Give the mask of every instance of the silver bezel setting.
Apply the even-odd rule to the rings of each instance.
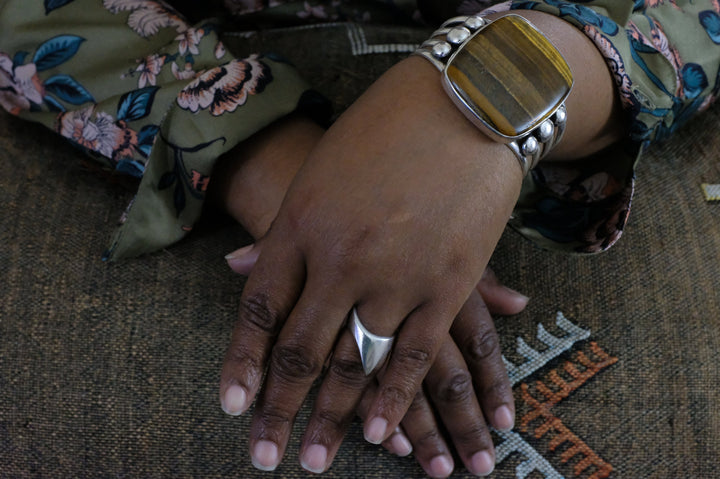
[[[524,173],[535,166],[560,140],[564,132],[567,118],[565,102],[573,85],[558,103],[557,107],[541,118],[537,119],[533,126],[526,132],[520,135],[512,136],[505,135],[489,124],[480,116],[475,105],[468,104],[454,87],[449,79],[447,70],[463,47],[492,22],[478,15],[466,17],[455,17],[448,20],[425,42],[413,53],[427,59],[441,71],[441,83],[448,96],[469,121],[494,141],[506,144],[518,158]],[[520,18],[530,26],[540,35],[547,39],[538,29],[523,17],[512,15]],[[456,42],[458,38],[465,38],[460,44]],[[530,144],[525,144],[531,137]],[[450,54],[446,51],[450,46]],[[467,30],[470,35],[464,35]],[[537,142],[536,148],[532,143]]]

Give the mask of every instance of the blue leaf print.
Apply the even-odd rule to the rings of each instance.
[[[145,169],[144,165],[137,161],[124,159],[118,162],[116,166],[116,171],[127,174],[137,178],[142,178]]]
[[[652,71],[644,60],[638,53],[650,53],[657,54],[657,50],[650,48],[633,38],[632,34],[629,29],[626,33],[631,48],[630,50],[631,56],[634,61],[644,72],[657,88],[666,94],[671,97],[673,96],[667,89],[662,82]]]
[[[46,16],[52,11],[56,9],[66,5],[70,3],[75,0],[45,0],[44,3]]]
[[[66,111],[65,107],[56,100],[50,96],[46,96],[45,95],[44,100],[50,111],[60,112],[64,112]]]
[[[135,121],[143,118],[150,114],[155,94],[160,88],[156,86],[147,87],[124,94],[119,101],[117,117],[118,120]]]
[[[617,35],[619,31],[619,27],[614,21],[607,17],[596,12],[590,8],[579,5],[573,5],[563,1],[555,0],[545,0],[548,5],[556,6],[560,11],[561,16],[567,15],[575,19],[583,25],[591,25],[596,27],[605,33],[611,36]]]
[[[186,205],[186,195],[182,185],[179,181],[175,188],[173,197],[174,203],[176,210],[176,214],[178,218],[184,209]]]
[[[44,86],[46,91],[55,95],[62,100],[74,105],[80,105],[89,102],[94,102],[93,96],[73,78],[67,75],[56,75],[45,81]]]
[[[174,184],[176,180],[176,174],[173,172],[167,172],[160,178],[157,189],[163,190],[168,188]]]
[[[23,51],[19,51],[14,55],[13,60],[13,65],[16,67],[24,64],[28,53]]]
[[[137,148],[142,155],[146,157],[149,156],[157,134],[160,128],[156,125],[146,125],[139,131],[138,136],[138,144]]]
[[[694,99],[699,96],[702,92],[709,84],[707,77],[702,67],[695,63],[688,63],[683,66],[681,71],[683,82],[683,89],[685,97],[689,99]]]
[[[38,71],[44,71],[56,67],[72,58],[77,52],[81,44],[85,39],[77,36],[69,35],[62,35],[53,38],[42,44],[37,50],[33,58],[33,63],[35,63]]]
[[[720,44],[720,17],[715,11],[709,10],[699,12],[699,20],[701,24],[709,36],[712,41],[717,44]]]

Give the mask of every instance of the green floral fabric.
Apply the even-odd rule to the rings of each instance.
[[[142,178],[136,198],[123,216],[106,257],[110,259],[134,256],[168,246],[185,235],[198,220],[215,159],[244,139],[313,98],[297,71],[282,59],[255,54],[243,59],[234,58],[224,47],[212,22],[189,25],[179,12],[163,2],[132,0],[72,0],[18,1],[4,1],[0,10],[0,104],[11,113],[41,123],[54,130],[108,166]]]
[[[0,105],[12,114],[46,125],[109,167],[142,179],[135,200],[122,217],[106,257],[112,259],[134,256],[168,246],[189,232],[199,217],[215,159],[274,120],[298,109],[310,109],[322,102],[291,64],[274,54],[254,54],[238,59],[225,49],[214,21],[189,22],[168,2],[151,0],[0,0]],[[618,240],[628,215],[634,182],[633,166],[642,149],[652,140],[664,139],[696,113],[708,108],[720,89],[720,3],[712,0],[663,0],[507,1],[470,0],[445,2],[420,1],[423,13],[455,11],[466,15],[485,10],[537,9],[562,17],[584,31],[605,56],[617,82],[631,131],[627,141],[590,160],[570,166],[542,165],[528,177],[511,224],[543,246],[584,253],[602,251]],[[247,25],[259,27],[305,23],[350,21],[408,25],[423,22],[414,1],[332,0],[323,1],[225,0],[225,7]]]

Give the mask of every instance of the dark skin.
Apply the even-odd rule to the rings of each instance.
[[[238,147],[218,163],[210,194],[215,203],[225,208],[256,238],[262,238],[267,231],[279,208],[286,189],[302,163],[302,152],[309,152],[324,131],[303,117],[291,117],[278,122]],[[465,360],[458,356],[454,340],[449,338],[448,345],[439,356],[426,379],[424,392],[420,392],[403,420],[402,427],[393,433],[382,445],[393,453],[403,457],[414,451],[415,458],[431,477],[446,477],[454,467],[450,444],[440,431],[439,423],[443,423],[451,437],[460,437],[464,428],[483,417],[475,394],[456,395],[454,401],[447,399],[458,391],[456,386],[473,382]],[[483,326],[491,323],[488,314],[512,315],[520,312],[527,305],[528,298],[502,285],[488,268],[476,287],[483,302],[476,301],[474,310],[469,308],[456,322],[455,334],[460,338],[479,337],[484,334]],[[260,246],[251,245],[228,255],[228,263],[235,272],[248,276],[259,254]],[[377,390],[376,383],[371,383],[356,412],[364,418]],[[511,429],[515,410],[511,402],[506,417],[493,420],[492,424],[498,429]],[[500,362],[492,354],[481,364],[476,364],[473,370],[475,376],[480,377],[485,369],[494,367]],[[479,435],[458,442],[455,447],[475,448]],[[484,472],[492,469],[493,463],[471,465],[476,472]],[[475,357],[471,349],[465,353],[470,357]],[[451,393],[442,391],[452,384]],[[494,329],[487,332],[492,335],[495,343]],[[312,464],[303,464],[307,468],[313,468]],[[443,413],[439,417],[433,410]],[[455,379],[448,383],[445,378]]]
[[[487,424],[503,428],[504,407],[514,413],[510,386],[501,361],[496,334],[476,287],[520,191],[521,173],[507,147],[490,141],[463,117],[440,88],[437,71],[424,60],[413,56],[388,71],[312,146],[305,162],[287,183],[289,187],[271,228],[258,244],[257,262],[242,293],[241,312],[222,371],[220,393],[226,412],[243,413],[258,393],[250,440],[251,455],[257,468],[271,470],[281,461],[297,410],[328,359],[329,363],[300,450],[303,466],[316,472],[328,469],[358,405],[365,418],[365,436],[370,442],[387,444],[412,405],[423,381],[465,466],[476,475],[489,473],[495,458]],[[573,70],[576,84],[567,104],[570,121],[563,142],[555,149],[552,159],[570,161],[603,148],[620,137],[622,130],[612,79],[599,52],[582,33],[558,18],[536,12],[522,12],[560,49]],[[361,373],[356,345],[343,326],[348,312],[355,305],[369,330],[381,335],[397,335],[396,345],[386,367],[376,380]],[[433,477],[444,477],[453,470],[446,451],[435,456],[418,454],[421,464]],[[271,213],[257,213],[254,220],[270,225]],[[448,413],[460,405],[469,413],[469,418]],[[234,195],[226,196],[232,213]],[[260,380],[267,367],[267,376],[261,390]],[[422,434],[405,429],[411,438]]]

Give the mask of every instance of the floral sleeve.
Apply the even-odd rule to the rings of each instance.
[[[565,1],[556,0],[495,2],[484,0],[465,0],[459,7],[459,13],[473,14],[495,3],[484,12],[520,9],[538,10],[559,16],[581,29],[602,52],[615,79],[630,127],[627,141],[614,146],[596,157],[570,166],[546,164],[536,168],[526,181],[511,223],[519,231],[547,248],[583,253],[599,252],[609,248],[621,235],[629,213],[634,183],[634,166],[642,151],[650,142],[667,138],[696,114],[708,108],[720,92],[720,0],[589,0]]]
[[[223,46],[212,23],[204,22],[191,27],[177,11],[160,0],[6,0],[0,4],[0,105],[10,113],[48,126],[111,168],[141,178],[138,194],[122,218],[106,257],[112,259],[134,256],[167,246],[184,236],[198,219],[215,159],[261,128],[316,98],[291,66],[275,56],[254,54],[242,59],[234,58]]]

